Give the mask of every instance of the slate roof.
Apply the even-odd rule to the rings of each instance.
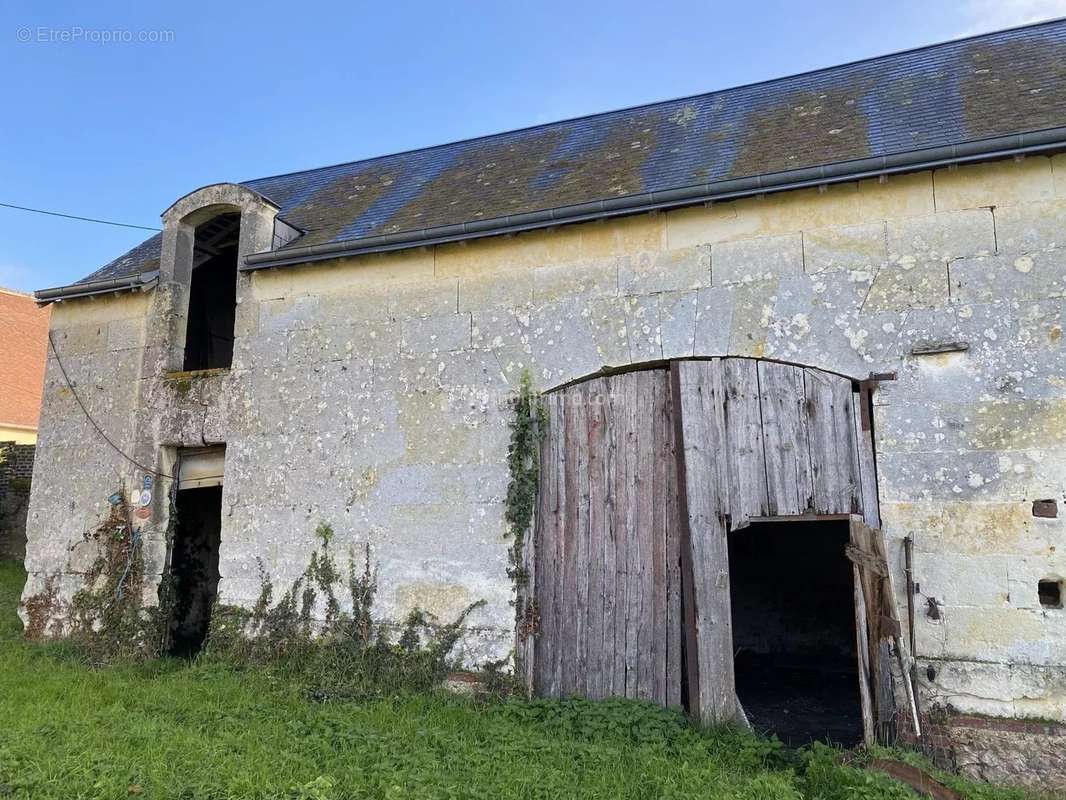
[[[307,232],[287,247],[357,241],[365,237],[474,221],[722,180],[760,175],[1066,126],[1066,19],[979,36],[760,83],[387,156],[243,182],[279,205],[282,218]],[[157,267],[159,256],[158,235],[81,281],[128,276]]]

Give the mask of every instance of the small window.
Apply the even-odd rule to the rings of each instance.
[[[1062,602],[1062,581],[1057,579],[1045,579],[1038,582],[1038,594],[1041,606],[1047,608],[1061,609],[1063,607]]]
[[[195,232],[194,257],[190,287],[183,369],[188,370],[199,370],[230,367],[232,361],[236,302],[236,285],[240,215],[235,213],[220,215],[198,226]]]

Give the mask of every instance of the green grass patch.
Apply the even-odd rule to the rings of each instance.
[[[394,694],[361,701],[316,702],[304,689],[269,668],[238,668],[216,660],[167,660],[89,669],[64,646],[25,643],[15,610],[25,577],[20,566],[0,562],[0,798],[183,798],[199,800],[262,798],[337,800],[345,798],[709,798],[760,800],[911,798],[909,791],[888,779],[840,764],[840,752],[823,746],[793,754],[766,740],[730,729],[700,730],[676,713],[633,701],[519,701],[480,703],[442,693]],[[952,785],[979,800],[1022,800],[1026,795],[952,780]]]

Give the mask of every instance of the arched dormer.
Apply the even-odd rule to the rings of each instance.
[[[232,361],[235,327],[245,280],[238,271],[245,255],[271,249],[278,207],[259,193],[240,185],[225,183],[200,188],[179,199],[162,215],[164,226],[160,276],[161,283],[173,287],[167,365],[170,370],[228,369]]]

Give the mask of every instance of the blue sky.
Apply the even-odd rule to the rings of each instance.
[[[8,2],[0,10],[0,80],[5,104],[0,136],[0,202],[151,226],[176,198],[206,183],[237,181],[393,152],[756,81],[1040,19],[1066,15],[1066,0],[898,0],[894,2],[628,2],[390,2],[183,3],[133,10],[119,2]],[[74,282],[141,241],[149,233],[53,218],[0,208],[0,286],[29,290]],[[102,41],[113,30],[162,41]]]

